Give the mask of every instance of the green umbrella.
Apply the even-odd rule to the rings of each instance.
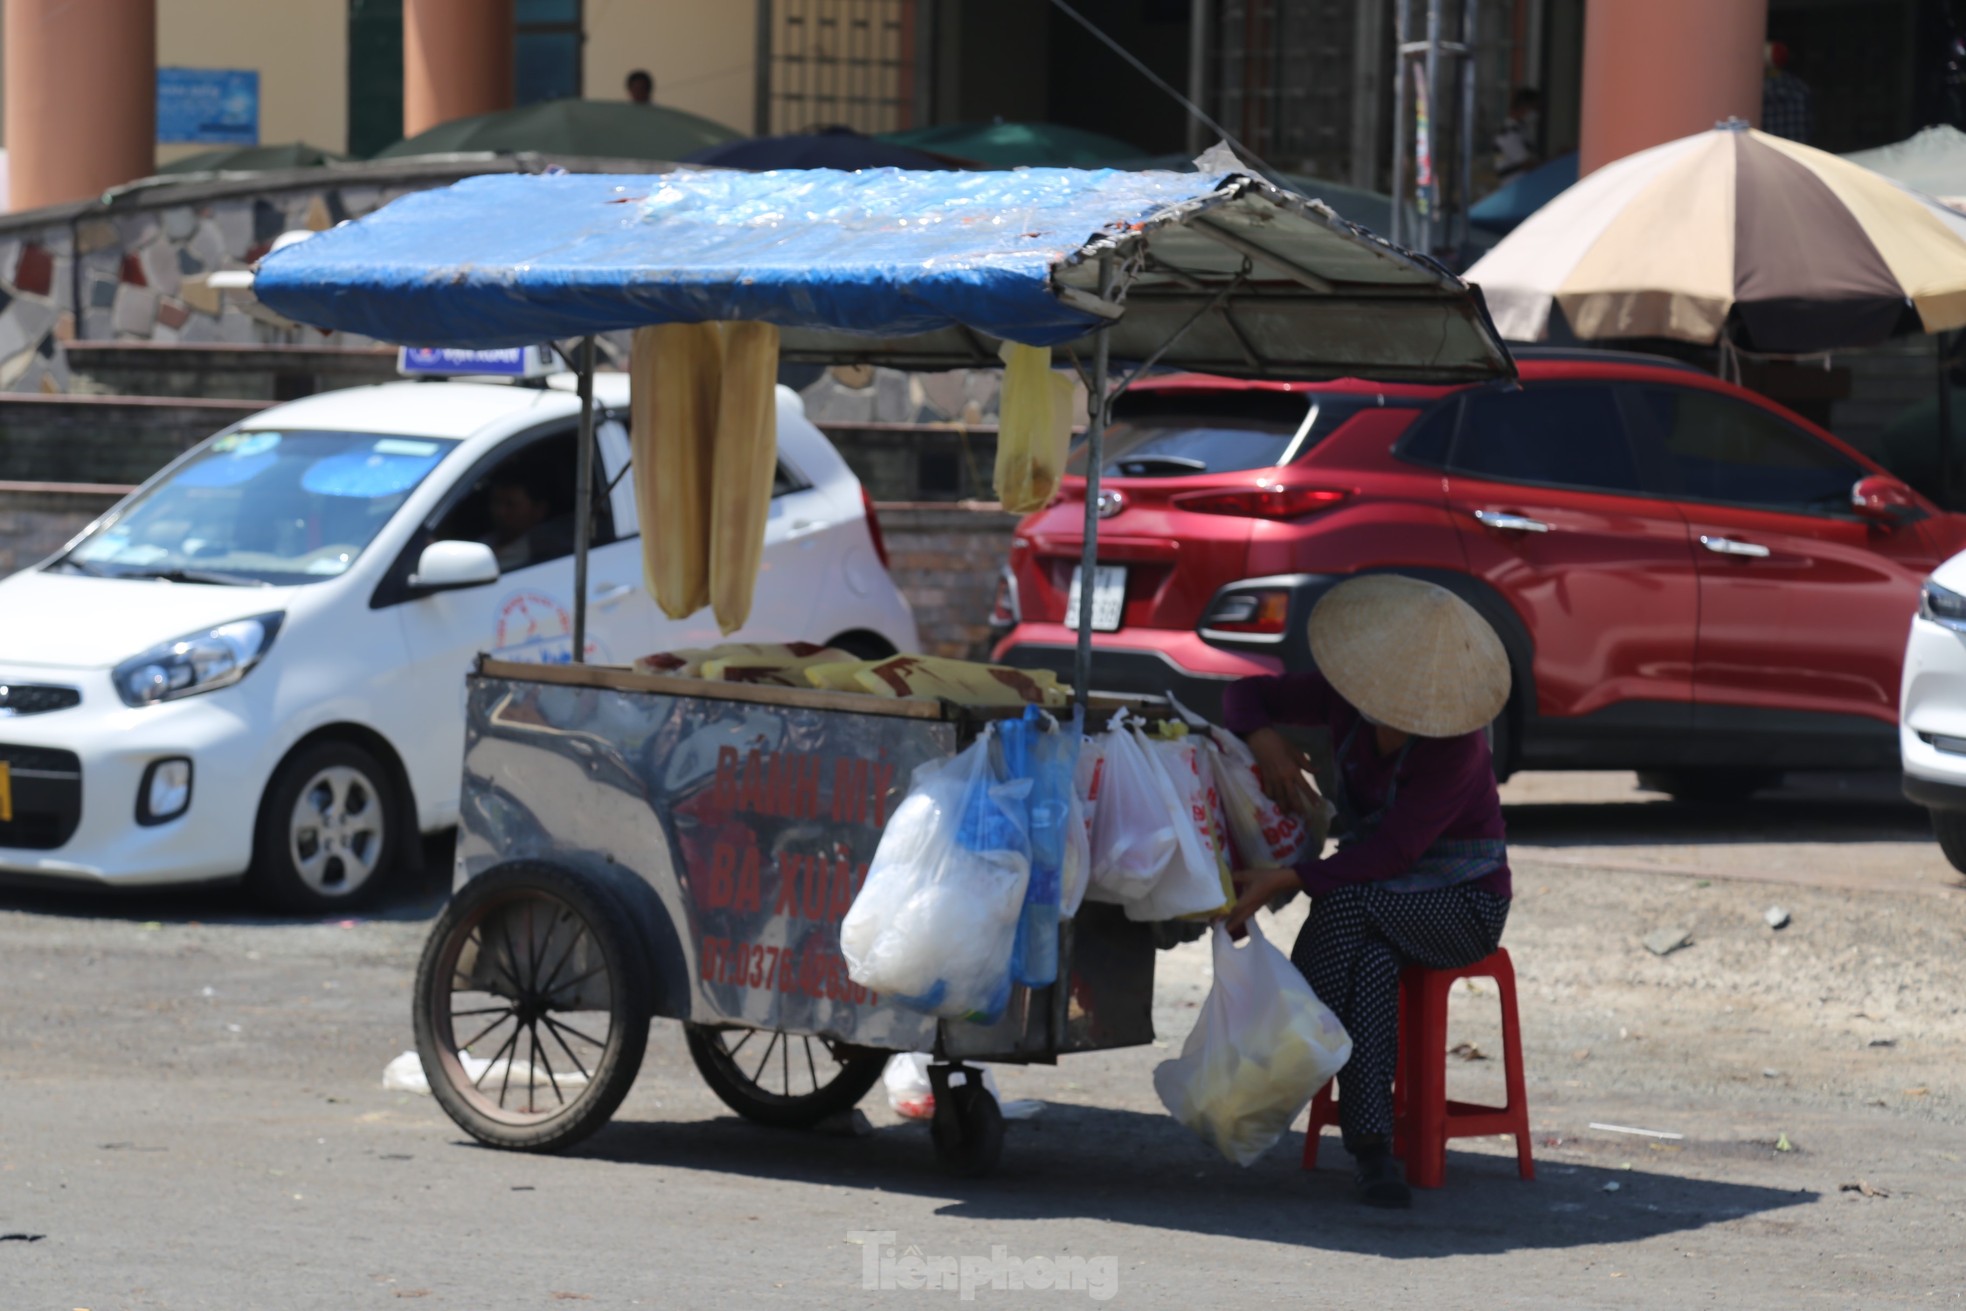
[[[466,152],[533,153],[588,157],[674,161],[711,146],[741,139],[743,134],[711,120],[672,108],[621,101],[559,99],[446,122],[377,152],[376,159]]]
[[[1094,132],[1055,124],[994,121],[947,124],[878,134],[879,139],[895,144],[969,160],[991,167],[1005,168],[1022,166],[1091,168],[1136,166],[1144,152],[1134,145]]]
[[[224,171],[231,172],[264,171],[312,167],[343,161],[347,157],[301,142],[247,147],[226,147],[196,153],[160,167],[158,174],[169,174]]]

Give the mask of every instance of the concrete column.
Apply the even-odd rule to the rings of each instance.
[[[1711,128],[1717,121],[1736,116],[1759,125],[1768,0],[1588,0],[1585,22],[1580,137],[1580,173],[1586,174],[1629,153]]]
[[[4,0],[4,93],[10,209],[19,210],[95,197],[108,188],[154,173],[156,34],[155,0]]]
[[[444,122],[512,107],[514,100],[514,0],[403,0],[404,70],[403,129],[407,138]]]

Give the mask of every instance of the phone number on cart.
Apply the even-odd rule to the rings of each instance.
[[[792,949],[733,942],[729,939],[705,936],[700,943],[700,977],[704,982],[791,993],[861,1005],[878,1003],[878,995],[849,979],[843,956],[815,949],[802,954]]]

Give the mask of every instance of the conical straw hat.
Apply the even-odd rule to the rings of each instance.
[[[1502,710],[1510,693],[1511,673],[1506,653],[1494,629],[1467,603],[1438,585],[1396,575],[1366,575],[1338,584],[1317,604],[1309,623],[1310,649],[1319,670],[1341,696],[1371,720],[1422,737],[1452,737],[1486,727]]]

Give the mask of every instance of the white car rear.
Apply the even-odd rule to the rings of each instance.
[[[174,462],[48,562],[0,582],[0,873],[125,886],[250,878],[267,897],[294,908],[333,909],[374,891],[416,846],[415,837],[456,823],[463,728],[463,679],[477,653],[545,663],[571,660],[572,530],[578,402],[559,379],[549,388],[461,382],[401,382],[325,394],[268,409]],[[861,486],[789,390],[779,389],[779,470],[750,622],[729,640],[827,641],[867,656],[917,648],[913,615],[887,573],[876,521]],[[724,641],[708,612],[669,622],[646,594],[628,462],[625,377],[599,375],[594,545],[590,555],[587,659],[622,664],[643,653]]]
[[[1952,866],[1966,873],[1966,553],[1946,561],[1926,580],[1907,644],[1900,701],[1900,741],[1906,796],[1929,809],[1939,842]]]

